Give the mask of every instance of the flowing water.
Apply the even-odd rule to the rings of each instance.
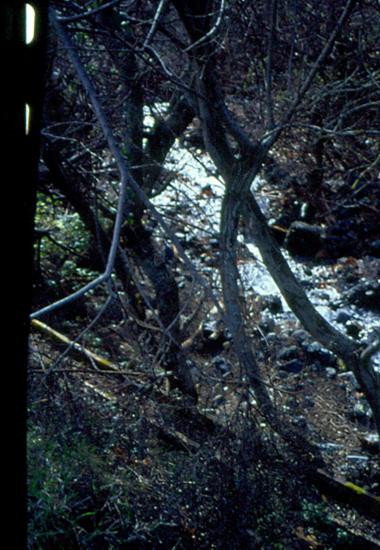
[[[171,174],[171,182],[161,194],[154,199],[155,203],[179,230],[176,234],[186,242],[208,240],[217,244],[220,212],[224,186],[208,156],[201,151],[193,153],[183,148],[177,143],[166,162],[166,168]],[[342,317],[350,320],[351,325],[357,326],[357,337],[366,341],[376,328],[380,329],[380,316],[373,312],[344,303],[341,294],[337,288],[337,276],[334,264],[323,263],[310,261],[304,262],[296,260],[283,250],[284,255],[297,278],[301,281],[312,303],[323,316],[340,331],[345,330]],[[295,319],[262,261],[260,253],[253,242],[245,242],[244,237],[239,234],[239,241],[245,245],[252,256],[252,260],[245,261],[239,264],[239,270],[243,286],[247,291],[262,296],[278,296],[282,299],[283,311],[276,314],[276,322],[286,327],[290,320]],[[270,202],[267,192],[263,191],[264,181],[258,176],[251,187],[260,206],[265,214],[269,215]],[[217,286],[219,281],[217,269],[215,265],[207,268]],[[376,354],[375,361],[376,368],[380,370],[380,354]],[[191,254],[197,264],[196,253]],[[362,264],[367,259],[361,259]]]

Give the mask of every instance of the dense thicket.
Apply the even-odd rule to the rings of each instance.
[[[93,547],[88,532],[110,547],[137,547],[272,548],[271,544],[301,544],[302,536],[284,535],[284,495],[295,494],[290,521],[296,521],[316,495],[304,485],[324,460],[317,445],[318,438],[295,424],[282,399],[285,389],[277,377],[275,361],[259,329],[261,310],[240,282],[239,264],[243,256],[239,235],[248,233],[259,249],[263,261],[293,313],[309,334],[353,373],[372,411],[374,424],[380,430],[380,380],[371,362],[380,342],[357,341],[334,327],[314,307],[279,249],[295,219],[323,229],[323,238],[311,253],[315,261],[336,261],[343,256],[378,255],[379,229],[378,141],[379,75],[377,38],[380,16],[377,2],[272,0],[268,2],[162,0],[158,2],[123,1],[78,3],[63,0],[51,2],[48,69],[43,120],[38,205],[35,236],[34,319],[39,319],[110,359],[102,363],[84,352],[85,365],[69,357],[76,343],[58,355],[39,339],[32,357],[30,403],[33,501],[39,510],[33,517],[33,544],[49,544],[49,521],[55,522],[57,539],[74,547]],[[49,442],[46,460],[60,468],[60,481],[50,485],[52,499],[63,499],[66,478],[75,489],[65,511],[58,506],[53,513],[38,500],[41,477],[49,473],[47,462],[38,475],[42,438]],[[204,166],[211,182],[194,198],[191,191],[199,182],[186,182],[180,167],[181,150]],[[269,223],[250,188],[263,175],[276,198],[276,218]],[[218,228],[208,218],[206,201],[220,192]],[[286,467],[298,475],[281,492]],[[130,480],[131,473],[147,484],[138,490]],[[259,506],[258,494],[268,490],[268,504]],[[275,533],[270,541],[270,507],[274,514]],[[90,490],[92,474],[104,493]],[[77,492],[91,503],[89,508],[77,502]],[[60,422],[69,428],[52,436]],[[112,478],[108,469],[116,466],[119,473]],[[181,206],[170,204],[170,192]],[[173,456],[172,449],[181,449],[180,458]],[[154,503],[143,507],[147,494]],[[84,459],[87,469],[76,472]],[[274,452],[273,471],[267,473]],[[114,531],[110,515],[117,515]],[[67,512],[67,522],[56,521]],[[79,490],[72,480],[81,479]]]

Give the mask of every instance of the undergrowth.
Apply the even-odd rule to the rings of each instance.
[[[184,421],[185,412],[179,399],[155,400],[153,396],[130,392],[118,399],[107,399],[87,390],[81,375],[54,372],[32,376],[29,385],[28,474],[28,549],[174,549],[178,550],[197,549],[268,549],[309,548],[309,543],[321,539],[326,548],[342,547],[337,541],[337,534],[321,534],[321,525],[328,523],[328,514],[315,491],[311,490],[277,439],[270,437],[263,438],[253,418],[248,415],[237,419],[233,430],[210,431],[193,420]],[[198,444],[198,450],[193,451],[178,447],[175,442],[162,438],[156,422],[162,422],[166,425],[181,429]],[[343,532],[338,535],[348,545]]]

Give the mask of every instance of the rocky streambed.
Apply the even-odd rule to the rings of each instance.
[[[372,491],[379,492],[380,478],[375,458],[379,445],[378,437],[375,433],[370,411],[351,372],[345,371],[332,354],[310,338],[290,311],[262,261],[252,236],[240,234],[239,239],[239,271],[247,302],[257,309],[260,320],[255,328],[263,342],[258,354],[259,359],[272,365],[272,381],[281,385],[290,397],[283,400],[283,407],[290,412],[294,421],[316,435],[324,452],[339,471],[363,483]],[[283,253],[316,308],[333,326],[355,339],[369,343],[380,329],[380,259],[374,255],[355,256],[355,250],[348,256],[330,258],[315,251],[312,257],[300,256],[283,246]],[[215,291],[221,293],[218,269],[218,231],[223,185],[207,155],[199,150],[192,153],[178,146],[167,163],[167,168],[174,176],[172,182],[154,201],[171,222],[187,253],[209,278]],[[217,313],[212,311],[204,326],[204,340],[211,338],[209,347],[210,359],[207,363],[220,373],[222,381],[215,397],[223,404],[231,365],[224,355],[222,328]],[[258,177],[253,186],[256,198],[268,218],[279,215],[272,209],[278,198],[278,191],[272,191],[265,180]],[[375,365],[380,372],[380,354],[376,354]],[[179,286],[186,275],[178,273]]]

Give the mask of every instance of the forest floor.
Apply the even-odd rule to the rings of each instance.
[[[249,411],[233,408],[237,398],[231,374],[224,381],[225,401],[222,405],[211,398],[215,393],[216,383],[198,407],[200,414],[189,412],[180,396],[156,387],[148,373],[132,367],[123,375],[92,372],[83,362],[70,358],[59,381],[57,374],[44,377],[44,387],[34,391],[34,412],[44,429],[31,429],[30,450],[30,466],[34,483],[31,493],[32,534],[36,536],[35,548],[215,548],[307,549],[312,548],[377,548],[380,535],[379,523],[368,508],[362,510],[346,500],[314,486],[293,463],[294,457],[286,452],[281,442],[269,431],[264,446],[255,440],[258,412],[253,404]],[[347,453],[363,455],[360,426],[349,418],[346,391],[342,386],[306,370],[301,377],[288,379],[277,405],[287,415],[291,398],[291,414],[299,428],[301,417],[304,433],[308,439],[321,444],[325,472],[338,480],[350,481],[378,496],[379,471],[376,453],[367,453],[368,461],[347,461]],[[35,337],[34,344],[49,361],[57,357],[57,349]],[[204,356],[210,387],[215,379]],[[265,419],[260,419],[260,433],[265,432]],[[304,404],[312,398],[315,402],[313,408]]]

